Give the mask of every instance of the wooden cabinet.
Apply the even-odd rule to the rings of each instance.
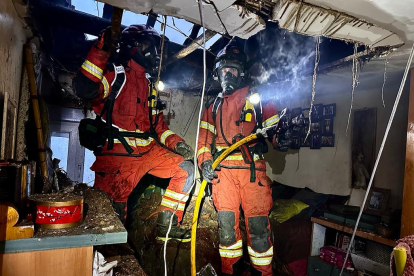
[[[327,232],[330,231],[330,233],[340,232],[348,234],[351,236],[353,229],[347,225],[342,224],[334,221],[322,218],[311,218],[312,224],[311,256],[308,262],[308,276],[324,275],[331,276],[339,276],[340,270],[323,261],[319,257],[320,249],[326,245],[329,245],[326,240]],[[389,265],[384,265],[384,261],[380,263],[363,255],[359,255],[351,253],[350,258],[354,261],[354,266],[360,270],[364,269],[382,276],[390,275],[389,269]],[[387,250],[389,247],[389,254],[391,254],[392,248],[396,242],[395,240],[387,239],[371,233],[358,230],[356,236],[369,242],[376,244],[382,244]],[[387,256],[388,253],[383,250],[376,249],[375,253],[381,252]],[[342,275],[353,275],[351,274],[345,274],[345,270]]]

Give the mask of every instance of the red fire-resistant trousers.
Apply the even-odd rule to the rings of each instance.
[[[155,145],[149,152],[140,157],[108,156],[98,156],[94,164],[92,165],[91,170],[95,171],[95,182],[94,186],[103,190],[117,203],[126,203],[130,194],[141,178],[147,173],[162,178],[171,178],[170,183],[163,197],[160,209],[173,211],[177,208],[176,214],[180,223],[188,196],[183,197],[190,189],[192,182],[193,173],[192,163],[188,161],[184,161],[183,157],[159,146]]]
[[[252,266],[264,276],[272,275],[272,267],[273,247],[270,237],[270,227],[268,217],[269,212],[272,206],[272,200],[269,180],[264,171],[256,171],[256,182],[250,182],[250,169],[233,169],[221,168],[221,171],[216,171],[218,178],[213,181],[213,199],[218,212],[220,243],[220,252],[222,263],[222,272],[228,274],[233,274],[233,266],[241,257],[243,252],[242,245],[242,239],[239,228],[239,208],[241,203],[244,213],[247,232],[248,250]]]

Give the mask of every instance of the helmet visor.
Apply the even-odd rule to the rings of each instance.
[[[234,67],[220,67],[222,68],[218,69],[218,75],[220,79],[223,79],[226,75],[228,73],[232,74],[235,78],[239,77],[240,73],[238,68]]]

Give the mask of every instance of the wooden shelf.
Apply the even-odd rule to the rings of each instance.
[[[353,228],[350,227],[345,225],[328,219],[322,218],[316,218],[312,217],[311,220],[314,223],[330,228],[351,234],[353,233]],[[377,242],[386,245],[393,247],[397,244],[395,240],[385,238],[372,233],[367,232],[359,230],[356,231],[356,236]]]

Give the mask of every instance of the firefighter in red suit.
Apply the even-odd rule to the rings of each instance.
[[[194,169],[191,161],[194,151],[179,136],[169,129],[163,118],[163,113],[155,108],[149,113],[149,107],[157,100],[152,98],[146,73],[156,71],[160,41],[160,35],[151,27],[144,25],[131,25],[122,32],[120,39],[119,57],[115,63],[109,64],[110,28],[102,33],[98,44],[93,46],[74,81],[77,95],[85,100],[91,100],[93,109],[99,115],[110,92],[117,85],[117,91],[112,114],[112,124],[121,131],[129,131],[143,133],[153,130],[152,136],[147,139],[126,138],[126,142],[134,150],[132,154],[128,154],[125,148],[118,140],[114,140],[113,150],[107,150],[105,145],[101,154],[97,155],[96,160],[91,168],[95,173],[95,186],[105,191],[113,200],[114,207],[123,222],[126,216],[126,203],[130,194],[141,178],[147,173],[160,178],[171,178],[170,183],[162,199],[157,220],[158,232],[158,238],[164,240],[172,215],[173,223],[168,238],[184,241],[190,241],[190,232],[179,227],[188,198],[185,194],[190,190],[194,175]],[[119,81],[119,74],[124,77]],[[154,125],[151,129],[150,119]]]
[[[198,163],[202,171],[203,178],[213,183],[213,200],[218,213],[220,243],[219,247],[222,263],[222,272],[226,275],[241,275],[242,239],[239,228],[240,204],[244,212],[247,235],[247,243],[252,269],[252,275],[272,275],[272,266],[273,248],[270,236],[271,232],[268,215],[273,203],[271,195],[270,180],[266,175],[266,165],[262,154],[267,151],[266,141],[255,141],[247,146],[248,153],[237,150],[232,153],[220,163],[220,169],[215,172],[212,168],[213,160],[232,144],[236,141],[255,132],[259,128],[267,127],[278,124],[279,118],[275,106],[270,102],[261,102],[259,94],[251,92],[248,85],[242,85],[246,63],[246,55],[240,48],[234,45],[229,45],[220,52],[216,58],[214,72],[215,76],[220,82],[223,90],[214,101],[206,106],[200,125],[200,135],[197,150]],[[276,137],[271,137],[272,145],[276,147]]]

